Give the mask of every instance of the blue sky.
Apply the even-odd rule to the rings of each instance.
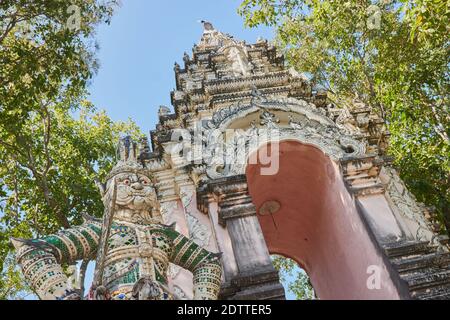
[[[139,0],[123,0],[110,25],[101,26],[96,37],[100,46],[98,56],[100,63],[100,70],[90,86],[91,100],[98,108],[106,110],[113,120],[123,120],[132,119],[147,133],[156,126],[158,106],[163,105],[170,106],[170,92],[175,86],[173,67],[175,60],[182,65],[182,58],[185,51],[190,54],[193,44],[198,42],[202,34],[202,27],[198,20],[207,20],[212,22],[217,29],[253,44],[259,36],[269,39],[273,38],[273,32],[267,26],[255,29],[244,28],[243,19],[236,13],[241,0],[167,0],[161,1]]]

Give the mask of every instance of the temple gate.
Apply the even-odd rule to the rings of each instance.
[[[270,258],[270,254],[280,254],[293,259],[306,270],[320,299],[425,299],[450,297],[450,257],[445,239],[437,235],[427,218],[427,211],[407,190],[385,153],[389,134],[382,119],[371,108],[357,99],[330,102],[323,92],[315,90],[304,76],[291,69],[286,69],[284,58],[265,39],[249,45],[206,25],[201,41],[193,47],[192,55],[185,54],[183,67],[175,63],[176,88],[170,95],[174,113],[168,107],[160,106],[158,127],[151,134],[153,151],[145,155],[146,166],[154,172],[162,216],[167,225],[175,222],[179,231],[210,251],[221,251],[224,274],[221,295],[222,299],[284,299],[284,291]],[[171,289],[180,297],[192,299],[192,274],[172,265],[169,272]]]

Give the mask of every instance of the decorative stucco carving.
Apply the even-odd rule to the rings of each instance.
[[[404,183],[400,178],[396,170],[390,167],[383,167],[382,171],[388,178],[386,189],[389,197],[398,210],[401,215],[412,223],[408,224],[410,228],[413,228],[412,232],[416,240],[423,241],[431,241],[432,234],[425,218],[423,210],[418,204],[415,198],[406,187]]]
[[[192,166],[191,171],[191,178],[196,186],[198,186],[200,182],[207,181],[208,179],[207,175],[206,174],[206,169],[207,169],[205,164],[198,164],[200,165],[196,165]]]
[[[186,294],[179,286],[175,285],[173,287],[174,294],[177,296],[177,300],[189,300]]]
[[[291,98],[260,97],[258,91],[254,90],[254,97],[249,105],[240,103],[220,110],[213,115],[212,119],[204,124],[206,130],[212,130],[207,139],[205,147],[206,153],[212,155],[204,161],[207,165],[207,175],[212,179],[244,173],[249,155],[262,145],[272,142],[286,140],[296,140],[300,142],[316,146],[333,159],[337,160],[345,157],[358,156],[366,154],[366,143],[353,138],[344,127],[340,127],[325,115],[323,110],[305,101]],[[222,134],[232,125],[234,121],[241,120],[254,114],[259,114],[261,128],[257,127],[253,120],[248,127],[236,132],[232,138],[224,138]],[[287,114],[290,123],[282,124],[275,112]]]
[[[170,168],[170,166],[165,160],[161,159],[156,159],[145,162],[146,166],[149,170],[149,171],[154,172],[165,170]]]
[[[272,113],[264,110],[260,116],[261,121],[260,124],[267,127],[269,129],[277,129],[279,128],[277,124],[281,121]],[[255,126],[252,126],[252,130],[254,127]]]
[[[199,245],[203,247],[207,247],[209,243],[211,235],[211,232],[207,226],[203,224],[190,212],[188,208],[192,201],[194,196],[195,190],[193,186],[189,185],[180,187],[180,197],[184,208],[186,221],[188,226],[189,234],[190,239]]]
[[[248,60],[248,54],[247,49],[245,45],[233,44],[234,45],[224,47],[218,52],[225,54],[231,63],[230,67],[231,71],[235,77],[242,76],[247,76],[251,74],[253,67]]]
[[[211,232],[207,226],[203,224],[195,217],[191,214],[189,212],[186,216],[190,235],[190,239],[199,245],[203,247],[208,247],[211,236]]]
[[[184,187],[180,187],[180,193],[179,191],[180,198],[185,209],[189,206],[193,198],[194,193],[195,191],[193,187],[194,186],[182,186]]]
[[[356,124],[356,122],[353,116],[347,108],[343,108],[339,110],[339,115],[336,120],[336,126],[340,129],[346,134],[353,135],[360,134],[361,132],[359,128]]]
[[[173,220],[173,213],[176,211],[177,207],[178,206],[176,201],[169,201],[165,202],[161,202],[160,207],[160,211],[163,218],[164,223],[168,224],[172,222]]]

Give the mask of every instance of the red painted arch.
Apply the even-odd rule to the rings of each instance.
[[[333,162],[319,149],[293,141],[284,141],[279,144],[279,171],[274,175],[261,175],[261,164],[248,164],[246,172],[250,194],[258,211],[258,218],[270,253],[283,255],[294,260],[301,265],[310,277],[315,290],[320,299],[399,299],[398,293],[391,280],[381,256],[371,239],[350,195],[344,185],[338,166]],[[369,275],[368,268],[375,265],[380,269],[380,289],[369,289],[367,283]],[[261,216],[260,207],[268,201],[278,201],[281,206],[277,213]]]

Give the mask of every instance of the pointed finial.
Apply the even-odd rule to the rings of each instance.
[[[188,63],[190,58],[188,54],[186,53],[188,52],[184,52],[183,59],[184,63],[186,64]]]
[[[158,114],[160,116],[164,116],[170,114],[171,111],[169,107],[162,105],[159,107]]]
[[[126,172],[139,173],[150,177],[151,175],[150,171],[147,169],[142,161],[142,153],[147,151],[145,150],[149,148],[143,141],[144,140],[139,141],[139,144],[134,141],[131,136],[126,136],[126,137],[119,139],[119,143],[117,149],[117,163],[107,176],[106,179],[107,181],[114,177],[115,175]]]
[[[118,160],[121,161],[125,162],[130,161],[136,161],[137,155],[137,144],[132,140],[131,136],[124,136],[126,137],[120,139],[119,142],[117,149]]]

